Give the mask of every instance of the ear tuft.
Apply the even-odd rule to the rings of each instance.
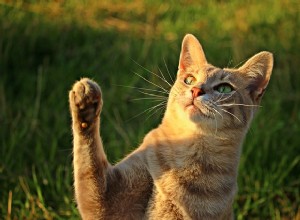
[[[271,75],[273,67],[273,57],[272,53],[265,51],[264,51],[255,55],[248,60],[243,66],[238,69],[249,78],[251,79],[250,82],[249,87],[250,91],[253,95],[254,100],[260,100],[269,82]]]
[[[203,50],[201,45],[195,36],[191,34],[187,34],[184,38],[182,43],[182,47],[180,56],[179,65],[179,70],[185,70],[190,67],[193,66],[200,67],[207,63]]]

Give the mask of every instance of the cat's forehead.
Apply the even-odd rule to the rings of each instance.
[[[210,65],[206,65],[200,68],[191,68],[191,71],[187,71],[187,72],[191,72],[197,79],[203,82],[208,80],[209,78],[218,76],[219,75],[218,73],[221,69],[217,67]]]
[[[197,79],[198,82],[207,83],[212,83],[217,81],[220,82],[225,81],[229,82],[233,82],[240,81],[242,77],[240,75],[236,69],[223,68],[216,67],[210,64],[198,68],[194,67],[187,70],[185,74],[190,74],[194,75]]]
[[[210,66],[205,69],[205,74],[203,71],[202,74],[202,81],[208,83],[208,84],[212,83],[212,84],[224,82],[233,83],[244,83],[239,81],[243,81],[243,77],[236,71],[229,69],[224,69],[212,66]]]
[[[204,78],[205,78],[204,81],[212,81],[217,80],[221,81],[226,80],[230,80],[233,78],[233,74],[229,71],[227,71],[223,69],[210,65],[203,68],[203,69],[198,72],[199,77]]]
[[[226,79],[233,79],[242,77],[243,79],[243,75],[238,69],[230,68],[222,68],[211,66],[207,67],[206,68],[206,72],[208,77],[215,77],[221,79],[221,80]]]

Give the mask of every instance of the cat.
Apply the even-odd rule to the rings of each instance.
[[[69,96],[74,142],[74,179],[75,195],[80,215],[84,220],[109,219],[234,219],[232,206],[237,189],[237,172],[243,140],[267,86],[272,72],[273,64],[273,55],[269,52],[261,52],[255,55],[238,68],[218,68],[208,63],[201,45],[194,35],[187,34],[182,42],[177,78],[169,93],[166,110],[161,123],[147,134],[138,148],[114,166],[109,164],[104,151],[100,135],[100,115],[103,104],[101,90],[97,83],[88,78],[84,78],[74,84]]]

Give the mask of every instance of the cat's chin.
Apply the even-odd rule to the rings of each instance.
[[[210,118],[212,117],[205,112],[200,109],[200,108],[193,104],[191,104],[187,106],[186,105],[185,110],[189,116],[190,119],[195,122],[200,121],[212,119]]]

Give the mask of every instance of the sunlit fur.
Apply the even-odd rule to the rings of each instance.
[[[249,59],[242,67],[235,69],[223,69],[215,67],[207,62],[201,46],[197,39],[188,33],[183,40],[178,69],[177,78],[170,92],[163,90],[161,95],[151,94],[151,89],[144,89],[144,93],[161,100],[157,107],[163,106],[165,100],[163,94],[168,93],[167,107],[164,116],[160,125],[148,133],[141,144],[137,149],[114,166],[110,165],[106,158],[99,133],[100,125],[100,114],[102,107],[102,96],[100,88],[94,81],[85,78],[75,83],[69,95],[70,106],[73,124],[74,148],[74,177],[75,193],[79,211],[83,219],[233,219],[232,205],[237,189],[237,172],[242,142],[260,102],[262,96],[268,84],[272,70],[273,60],[272,54],[268,52],[262,52]],[[221,93],[215,88],[222,83],[228,83],[234,90],[227,93]],[[193,76],[195,80],[192,85],[187,84],[184,79],[188,76]],[[192,92],[193,87],[200,89],[202,94]]]

